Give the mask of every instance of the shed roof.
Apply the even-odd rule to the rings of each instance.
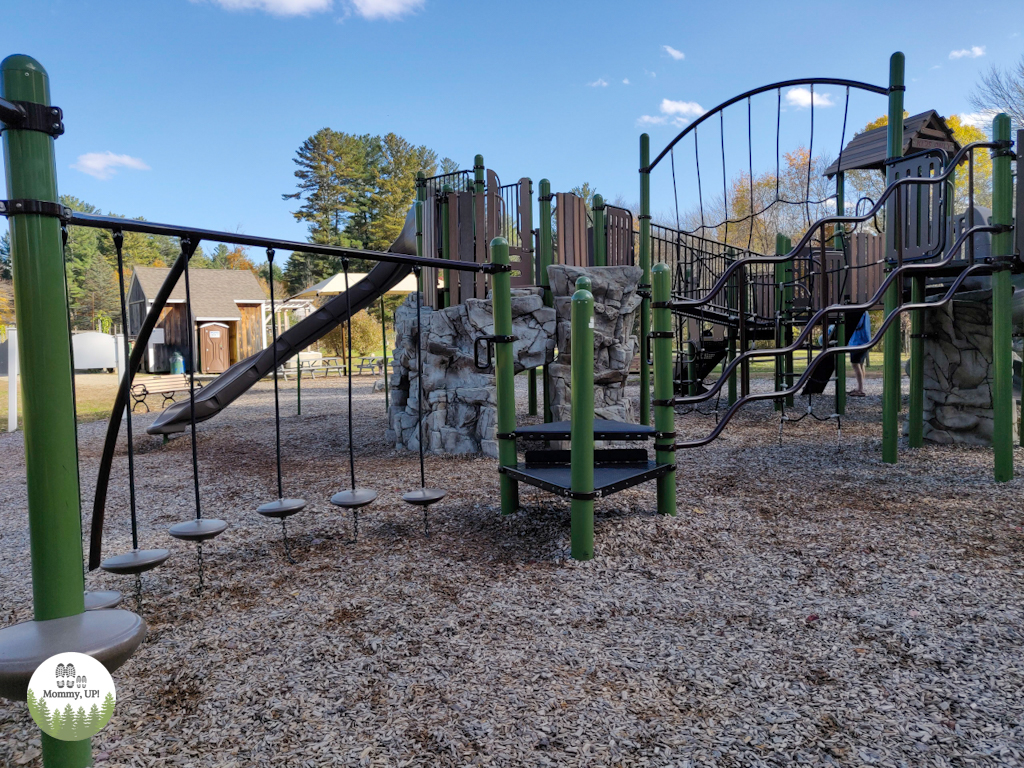
[[[831,178],[839,171],[870,169],[883,170],[887,154],[887,125],[856,135],[844,148],[841,156],[826,170],[824,175]],[[954,137],[952,131],[934,109],[904,119],[904,131],[903,154],[909,154],[927,149],[942,148],[951,153],[958,151],[961,147]],[[840,158],[843,166],[839,167]]]
[[[267,300],[266,293],[251,270],[194,269],[189,272],[194,316],[198,319],[210,318],[223,319],[240,319],[240,313],[235,302],[255,303]],[[170,272],[170,268],[136,267],[133,277],[148,300],[153,298]],[[184,280],[180,278],[169,296],[169,302],[183,302],[185,298]]]

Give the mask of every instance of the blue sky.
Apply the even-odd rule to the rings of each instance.
[[[677,125],[742,91],[781,79],[812,76],[842,77],[886,85],[889,53],[903,49],[907,58],[906,108],[913,113],[933,108],[944,114],[971,112],[966,96],[989,65],[1010,66],[1024,51],[1024,24],[1018,0],[986,3],[796,2],[497,2],[442,0],[37,0],[5,4],[1,55],[26,52],[40,60],[50,73],[54,103],[64,108],[67,133],[56,142],[60,190],[117,213],[171,223],[304,239],[305,227],[290,216],[295,204],[280,197],[294,188],[292,156],[302,140],[323,126],[354,133],[394,132],[469,166],[478,151],[506,183],[522,176],[550,179],[556,192],[588,180],[609,199],[638,200],[638,135],[649,131],[654,155],[681,129]],[[815,147],[837,154],[845,93],[834,88],[824,90],[815,115]],[[775,103],[772,95],[754,102],[754,165],[763,169],[774,167]],[[782,150],[808,143],[808,94],[786,94]],[[886,110],[882,96],[851,96],[847,135]],[[726,113],[730,163],[746,157],[746,107]],[[668,164],[656,170],[653,186],[655,212],[672,208]],[[686,158],[676,158],[682,207],[694,200],[690,143]],[[721,186],[704,166],[721,165],[711,128],[702,138],[705,184]]]

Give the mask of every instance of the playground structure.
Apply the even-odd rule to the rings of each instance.
[[[105,495],[121,417],[157,317],[179,277],[184,279],[188,306],[188,260],[202,239],[265,249],[272,263],[275,250],[300,250],[338,257],[379,261],[367,278],[274,338],[271,348],[238,363],[199,394],[191,385],[188,402],[166,409],[149,428],[151,435],[191,430],[196,519],[185,524],[184,538],[200,543],[224,522],[201,518],[195,424],[214,416],[256,382],[273,375],[284,361],[370,303],[412,271],[420,281],[414,333],[421,356],[422,304],[438,311],[472,301],[485,301],[490,276],[492,330],[474,339],[493,361],[501,509],[507,516],[518,509],[518,483],[528,483],[571,500],[571,552],[578,560],[593,557],[594,500],[643,482],[656,481],[659,513],[676,513],[675,451],[710,443],[744,404],[765,398],[780,401],[826,383],[821,370],[840,355],[885,341],[883,460],[895,463],[898,433],[900,362],[896,318],[909,311],[916,329],[911,346],[910,446],[921,445],[923,416],[922,325],[925,311],[945,306],[969,279],[990,277],[993,324],[993,413],[996,481],[1012,478],[1012,272],[1018,271],[1021,234],[1013,228],[1010,123],[1004,114],[995,119],[993,141],[970,144],[950,157],[934,152],[902,158],[903,58],[895,54],[888,89],[842,80],[788,81],[757,92],[799,83],[832,83],[888,95],[887,189],[865,214],[828,216],[813,223],[795,245],[780,235],[775,255],[753,254],[696,234],[651,225],[650,174],[681,138],[744,94],[692,123],[651,163],[648,136],[641,137],[641,193],[638,238],[630,214],[594,199],[592,227],[579,197],[555,194],[541,181],[538,229],[533,231],[528,178],[507,189],[488,180],[480,156],[473,171],[420,180],[416,204],[389,253],[365,251],[75,213],[58,205],[52,140],[64,131],[42,66],[25,56],[8,57],[3,64],[3,119],[9,195],[2,211],[10,217],[22,348],[21,367],[26,382],[25,435],[36,620],[0,631],[0,695],[21,698],[32,668],[57,650],[87,651],[114,670],[143,641],[145,622],[124,610],[84,611],[78,474],[52,468],[77,466],[66,296],[54,301],[54,287],[63,285],[61,230],[73,225],[109,229],[116,237],[128,230],[180,237],[182,248],[138,333],[112,413],[93,513],[89,568],[100,566]],[[518,426],[515,419],[512,286],[541,288],[545,305],[554,304],[549,267],[558,265],[594,270],[575,279],[567,342],[572,392],[570,420],[554,421],[545,374],[542,424]],[[594,417],[594,281],[605,268],[634,267],[640,269],[640,418],[637,424]],[[994,151],[992,223],[953,223],[948,184],[961,161],[980,151]],[[708,401],[728,385],[737,394],[708,436],[676,443],[675,408]],[[887,318],[868,345],[845,345],[845,328],[883,299]],[[856,249],[857,227],[886,211],[884,264]],[[60,742],[42,736],[47,764],[88,765],[89,742]],[[758,357],[776,360],[777,387],[770,393],[751,393],[748,365]],[[336,505],[356,511],[377,494],[356,486],[349,401],[350,489],[336,495]],[[409,503],[426,508],[445,494],[426,487],[423,434],[419,430],[420,488],[404,496]],[[284,499],[278,438],[278,499],[258,511],[283,520],[306,504],[302,499]],[[642,441],[654,438],[654,461],[644,448],[595,449],[595,440]],[[710,355],[728,355],[720,379],[701,393]],[[571,449],[528,450],[519,461],[518,441],[569,441]],[[982,257],[966,246],[979,233],[991,233],[990,255]],[[136,535],[132,555],[150,568],[167,550],[139,550]],[[810,356],[805,373],[795,376],[790,356],[805,349]],[[837,210],[844,210],[841,157],[837,177]],[[530,375],[531,411],[537,404],[536,375]],[[773,349],[751,349],[756,339],[773,339]],[[551,199],[556,200],[557,240],[552,233]],[[806,303],[797,304],[798,287],[806,292]],[[423,403],[421,375],[417,403]]]

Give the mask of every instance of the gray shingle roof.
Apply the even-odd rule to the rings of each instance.
[[[832,177],[838,170],[883,169],[887,154],[887,125],[861,133],[854,137],[843,150],[841,158],[843,168],[839,169],[839,158],[825,171],[825,176]],[[920,151],[921,147],[912,145],[914,139],[949,141],[954,144],[954,151],[960,150],[960,146],[943,120],[933,109],[904,119],[904,155]]]
[[[235,302],[262,302],[268,298],[264,290],[252,272],[248,270],[194,269],[189,271],[194,315],[197,319],[209,318],[240,319],[241,315]],[[134,275],[147,299],[153,299],[170,271],[170,268],[136,267]],[[169,298],[170,302],[185,301],[184,279],[180,277]]]

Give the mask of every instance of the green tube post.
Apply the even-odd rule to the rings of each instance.
[[[539,273],[539,284],[544,290],[544,305],[553,308],[553,297],[550,287],[547,267],[554,261],[553,248],[551,202],[552,198],[550,182],[547,178],[540,180],[538,201],[539,213],[539,241],[538,245]],[[543,417],[545,424],[552,421],[549,385],[549,375],[548,366],[545,362],[542,373],[543,383]]]
[[[912,310],[911,315],[911,325],[908,421],[908,443],[910,448],[919,448],[923,446],[924,380],[924,341],[922,336],[924,329],[924,310]],[[915,275],[911,280],[911,303],[922,303],[925,299],[925,277]]]
[[[992,234],[992,259],[1004,267],[992,275],[993,299],[993,417],[994,477],[997,482],[1005,482],[1014,478],[1012,433],[1014,414],[1012,355],[1012,292],[1010,265],[1013,245],[1013,232],[1008,231]],[[1011,172],[1011,154],[1008,150],[994,152],[992,178],[993,194],[992,225],[1013,226],[1013,184]],[[999,113],[993,120],[993,141],[1010,141],[1011,131],[1010,119],[1006,113]]]
[[[657,433],[664,435],[674,433],[674,408],[666,404],[673,396],[674,385],[672,367],[672,337],[653,339],[655,423]],[[654,332],[672,334],[671,310],[666,306],[671,298],[671,270],[667,264],[659,263],[652,268],[653,288],[653,299],[656,307],[653,311]],[[660,514],[677,515],[675,468],[657,480],[657,509]],[[674,438],[657,436],[655,446],[657,464],[675,464]]]
[[[424,171],[417,172],[416,187],[415,217],[416,227],[416,248],[417,256],[423,257],[424,253],[424,235],[423,231],[424,217],[424,207],[426,199],[426,185]]]
[[[576,282],[576,291],[572,297],[571,310],[571,490],[573,494],[591,494],[594,489],[594,299],[590,289],[590,279],[582,275]],[[592,498],[573,498],[571,502],[571,556],[577,560],[591,560],[594,555],[594,502]]]
[[[498,341],[495,345],[495,359],[498,448],[500,466],[514,466],[518,463],[515,437],[502,437],[512,434],[516,428],[513,349],[511,343]],[[494,333],[499,336],[512,336],[511,296],[511,282],[510,271],[493,273],[492,281]],[[518,482],[502,472],[499,476],[501,509],[504,516],[514,513],[519,507]],[[490,242],[491,263],[510,265],[508,243],[505,238],[497,237]]]
[[[688,381],[687,394],[694,397],[698,394],[697,387],[697,362],[698,346],[704,341],[699,338],[696,339],[690,338],[691,324],[686,324],[689,353],[689,360],[687,364],[686,376]],[[692,267],[687,267],[685,271],[685,283],[688,292],[692,282]],[[696,323],[699,335],[700,324]]]
[[[650,164],[650,142],[648,134],[644,133],[640,138],[640,203],[639,226],[639,265],[643,273],[642,297],[640,323],[641,328],[640,345],[640,424],[650,425],[650,371],[648,363],[650,357],[648,336],[651,329],[651,308],[650,304],[651,276],[651,241],[650,226],[651,214],[650,191],[650,174],[647,169]]]
[[[835,357],[835,410],[840,416],[845,415],[847,397],[846,384],[846,354],[840,354]],[[845,174],[842,170],[836,173],[836,209],[839,216],[845,215]],[[840,314],[836,321],[836,342],[838,346],[845,346],[846,338],[845,315]],[[845,246],[844,228],[842,224],[836,224],[834,247],[845,254],[848,252]],[[838,295],[837,299],[840,303],[844,302],[844,297]],[[848,268],[844,257],[843,264]]]
[[[777,317],[774,343],[777,348],[782,348],[784,341],[784,321],[786,266],[782,261],[774,265],[775,297],[776,313]],[[774,367],[775,391],[781,391],[784,387],[785,360],[783,355],[777,355],[774,361]],[[782,255],[786,253],[785,236],[778,232],[776,238],[775,255]],[[784,402],[782,398],[774,400],[774,410],[782,411]]]
[[[383,364],[383,373],[384,379],[383,386],[385,398],[386,416],[389,411],[389,382],[387,337],[386,330],[386,320],[384,296],[383,293],[380,298],[381,325],[383,348],[382,346]]]
[[[451,238],[449,214],[449,195],[452,191],[452,186],[445,184],[442,188],[441,213],[441,259],[451,260]],[[442,272],[443,290],[443,297],[440,303],[442,309],[451,306],[451,280],[450,269],[444,268]]]
[[[23,401],[23,418],[34,617],[39,622],[83,613],[84,609],[84,582],[79,478],[77,470],[76,431],[68,317],[60,221],[55,217],[21,213],[9,218]],[[6,126],[3,132],[7,198],[58,202],[53,138],[43,132]],[[6,100],[50,105],[49,79],[44,67],[26,55],[11,55],[0,64],[0,91]],[[43,761],[46,768],[92,766],[91,740],[62,741],[41,733]]]
[[[738,316],[739,312],[738,305],[738,282],[735,272],[729,279],[726,289],[727,293],[727,305],[731,314],[734,310]],[[730,363],[737,357],[737,329],[730,326],[727,330],[728,343],[726,363]],[[737,372],[735,369],[727,381],[728,391],[728,405],[732,406],[737,401]],[[731,264],[734,260],[734,253],[730,247],[727,251],[726,265]]]
[[[593,226],[594,248],[594,262],[595,266],[602,267],[607,266],[607,237],[605,219],[605,204],[603,198],[600,194],[593,195]]]
[[[899,420],[901,400],[901,335],[899,324],[894,322],[884,333],[883,376],[883,391],[882,460],[886,463],[896,463],[898,458]],[[889,159],[903,156],[903,123],[905,58],[903,52],[895,52],[890,59],[890,81],[887,138],[887,155]],[[886,260],[894,259],[897,253],[898,239],[896,228],[897,217],[895,213],[896,196],[892,196],[887,206],[886,225]],[[885,316],[887,317],[897,310],[902,300],[902,286],[900,280],[896,280],[889,287],[884,297]],[[886,168],[886,185],[892,185],[896,179],[895,167],[890,163]]]

